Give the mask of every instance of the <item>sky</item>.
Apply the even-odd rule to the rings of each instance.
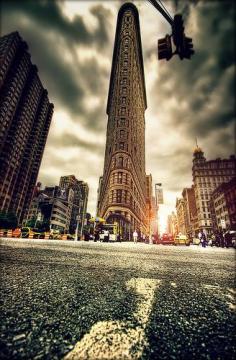
[[[170,26],[158,11],[146,0],[132,1],[137,7],[139,12],[148,108],[145,113],[146,129],[146,174],[152,174],[153,184],[162,182],[165,204],[160,206],[160,215],[161,227],[167,214],[174,210],[176,197],[180,198],[183,188],[192,186],[192,156],[197,140],[207,159],[224,158],[235,152],[235,6],[231,0],[211,1],[186,0],[161,1],[173,17],[177,13],[182,13],[185,21],[185,34],[193,39],[195,54],[191,60],[181,60],[176,56],[169,61],[157,61],[157,40],[172,32]],[[73,174],[79,179],[88,183],[89,189],[88,213],[95,214],[99,176],[103,173],[107,120],[106,107],[118,9],[125,1],[30,0],[13,1],[1,0],[1,35],[17,30],[28,44],[32,62],[37,65],[43,85],[48,90],[50,101],[54,103],[55,108],[38,179],[44,185],[58,185],[60,176]]]

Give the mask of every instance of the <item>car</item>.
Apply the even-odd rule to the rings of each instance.
[[[173,245],[174,243],[174,238],[172,234],[165,233],[161,236],[160,241],[159,243],[165,245]]]
[[[178,234],[180,235],[176,235],[174,241],[174,245],[184,245],[188,246],[190,245],[190,241],[188,237],[186,235]]]
[[[195,245],[199,245],[200,243],[200,239],[196,237],[194,237],[192,241],[192,244]]]

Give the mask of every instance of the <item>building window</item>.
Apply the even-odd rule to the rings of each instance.
[[[119,189],[117,191],[117,203],[121,203],[122,191],[123,190]]]
[[[126,105],[126,97],[122,97],[122,105]]]
[[[119,157],[118,160],[118,167],[123,168],[123,157]]]
[[[122,184],[122,177],[123,173],[122,172],[118,172],[118,183],[121,184]]]
[[[125,118],[121,118],[119,121],[119,125],[122,127],[125,127],[126,123],[126,119]]]
[[[124,142],[120,142],[119,144],[119,148],[120,150],[124,150]]]
[[[125,131],[124,130],[120,130],[120,138],[124,139],[125,133]]]
[[[120,109],[121,113],[121,115],[125,115],[125,112],[126,108],[125,107],[121,107],[121,111]]]

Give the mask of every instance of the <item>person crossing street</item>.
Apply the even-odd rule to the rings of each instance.
[[[133,239],[134,243],[137,243],[138,234],[136,230],[134,230],[133,235]]]

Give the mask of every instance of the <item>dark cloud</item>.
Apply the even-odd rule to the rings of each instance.
[[[85,60],[79,60],[79,56],[76,51],[80,54],[86,46],[90,49],[93,47],[100,50],[107,46],[110,11],[101,5],[91,7],[90,12],[97,20],[98,24],[95,29],[90,30],[83,18],[77,15],[72,21],[65,17],[61,9],[60,2],[48,0],[44,1],[22,0],[24,1],[6,1],[2,3],[2,23],[3,33],[8,33],[12,31],[18,30],[23,39],[29,44],[29,51],[32,56],[32,62],[38,66],[39,71],[39,75],[45,87],[48,89],[50,100],[54,102],[55,109],[59,109],[63,108],[72,115],[72,118],[75,122],[80,121],[86,127],[98,132],[105,129],[104,119],[105,109],[105,102],[101,102],[97,106],[92,106],[92,110],[85,104],[90,96],[107,96],[109,73],[100,65],[95,57]]]
[[[109,18],[110,12],[101,5],[96,6],[91,9],[91,12],[98,21],[98,25],[92,32],[88,27],[82,16],[77,16],[72,20],[70,20],[62,13],[59,1],[51,0],[29,0],[13,1],[2,1],[2,13],[3,17],[10,19],[12,15],[17,13],[19,17],[22,16],[29,18],[41,28],[43,32],[53,31],[66,38],[68,42],[76,44],[80,43],[89,45],[94,44],[100,47],[106,46],[108,39],[107,18]]]
[[[54,148],[59,148],[57,147],[63,148],[74,147],[78,148],[78,151],[82,150],[86,150],[97,154],[100,155],[104,154],[104,146],[98,143],[93,143],[88,140],[88,141],[84,140],[73,134],[66,132],[62,134],[64,135],[58,136],[54,136],[50,143],[50,145]]]
[[[234,41],[235,25],[234,21],[235,9],[232,1],[213,2],[209,1],[203,2],[199,1],[189,2],[181,1],[176,3],[176,8],[182,11],[186,8],[186,12],[189,16],[186,23],[187,27],[186,34],[193,37],[194,48],[196,52],[190,61],[187,60],[181,61],[177,58],[173,58],[169,63],[162,63],[159,68],[158,79],[152,92],[154,95],[155,102],[162,104],[164,102],[163,108],[168,109],[168,104],[174,99],[177,105],[169,110],[172,126],[181,128],[186,136],[198,136],[207,138],[215,131],[231,124],[235,121],[235,105],[234,101],[235,77],[235,45]],[[195,15],[194,21],[196,22],[195,27],[190,22],[193,10]],[[193,30],[189,33],[188,28]],[[169,83],[172,86],[165,86]]]

